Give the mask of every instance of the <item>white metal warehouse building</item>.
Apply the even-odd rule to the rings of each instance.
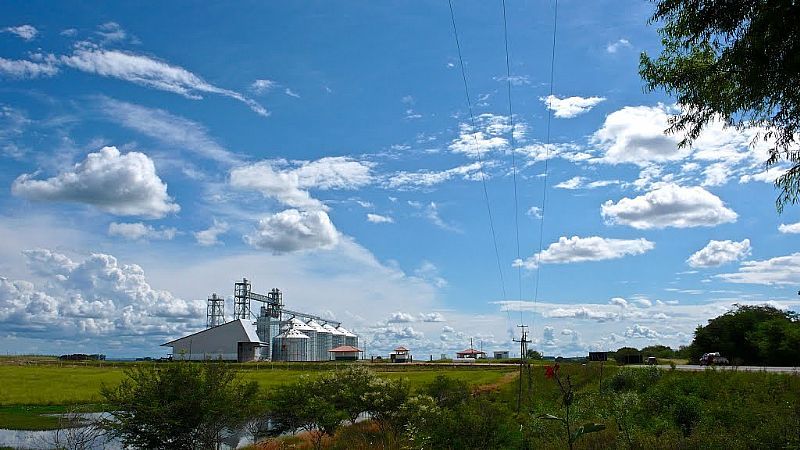
[[[263,347],[267,352],[268,344],[260,341],[257,335],[255,326],[250,320],[239,319],[209,328],[163,344],[161,346],[172,347],[173,360],[220,360],[245,362],[263,359],[261,353]]]

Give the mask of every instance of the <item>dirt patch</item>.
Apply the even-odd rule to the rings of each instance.
[[[480,395],[485,394],[491,392],[497,392],[503,386],[511,382],[517,378],[517,372],[509,372],[501,377],[497,382],[489,384],[484,384],[473,387],[472,392],[475,395]]]

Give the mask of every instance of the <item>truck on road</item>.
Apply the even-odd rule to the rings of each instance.
[[[700,361],[700,365],[710,366],[715,365],[730,365],[729,360],[725,357],[721,356],[719,352],[713,352],[709,353],[706,353],[701,356]]]

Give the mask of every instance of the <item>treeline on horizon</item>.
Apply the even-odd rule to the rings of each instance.
[[[621,364],[625,362],[626,355],[641,355],[645,358],[652,356],[665,359],[684,359],[697,364],[704,353],[717,352],[724,356],[734,365],[779,366],[800,366],[800,315],[792,311],[786,311],[767,305],[736,305],[735,309],[708,321],[708,325],[696,327],[692,344],[675,349],[662,345],[653,345],[638,349],[631,347],[623,347],[614,352],[609,352],[609,359],[613,359]]]

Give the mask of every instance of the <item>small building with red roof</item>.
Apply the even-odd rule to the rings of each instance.
[[[390,354],[390,358],[391,362],[400,363],[410,362],[413,358],[410,354],[410,350],[403,346],[399,346]]]
[[[465,350],[457,353],[457,359],[477,359],[486,357],[486,353],[480,350],[478,350],[473,348],[469,348]]]
[[[363,351],[355,347],[347,345],[343,345],[337,347],[330,350],[329,351],[332,360],[339,361],[355,361],[359,359],[359,353],[363,352]]]

